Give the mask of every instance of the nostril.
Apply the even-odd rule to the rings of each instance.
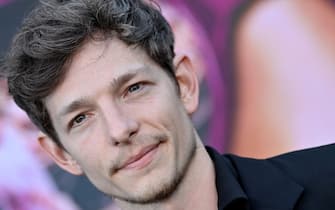
[[[115,146],[119,146],[120,142],[118,141],[114,141],[113,145]]]
[[[129,134],[129,138],[131,138],[136,135],[136,133],[138,132],[134,131]]]

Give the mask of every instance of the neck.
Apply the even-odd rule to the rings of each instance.
[[[164,200],[160,201],[156,203],[144,204],[139,204],[127,203],[123,201],[116,200],[122,210],[182,210],[186,209],[199,210],[207,209],[208,210],[212,210],[217,209],[217,193],[215,183],[215,175],[214,166],[212,162],[199,137],[197,136],[197,142],[195,154],[191,163],[185,176],[176,190],[170,197]]]

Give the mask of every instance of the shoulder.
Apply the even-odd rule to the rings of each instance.
[[[278,156],[267,159],[270,164],[279,169],[284,173],[291,177],[298,183],[304,186],[315,186],[319,185],[319,187],[326,186],[324,187],[330,186],[335,187],[335,181],[334,177],[335,173],[335,165],[332,160],[335,160],[335,144],[331,144],[324,146],[297,151],[288,153]]]
[[[251,173],[249,172],[256,173],[254,169],[265,170],[275,170],[271,168],[279,169],[280,171],[293,177],[311,177],[315,176],[319,177],[321,172],[335,172],[335,166],[332,162],[335,158],[335,144],[330,144],[328,145],[306,149],[287,153],[277,156],[266,159],[258,159],[246,158],[233,155],[223,155],[228,158],[237,169],[242,172]]]
[[[309,164],[311,164],[315,163],[318,165],[319,161],[327,161],[331,158],[335,158],[335,144],[330,144],[328,145],[327,145],[311,148],[300,150],[295,151],[286,153],[276,156],[265,159],[257,159],[242,157],[230,154],[228,154],[222,155],[225,157],[231,160],[233,163],[238,164],[263,164],[264,162],[268,162],[272,164],[278,165],[278,166],[283,164],[286,165],[292,165],[297,164],[306,163],[306,161],[310,161]]]
[[[326,156],[330,156],[334,157],[335,155],[334,153],[335,149],[335,144],[327,144],[329,145],[324,145],[322,146],[305,149],[291,152],[289,152],[269,159],[278,158],[287,158],[292,157],[307,156],[305,157],[311,156],[315,157],[315,155],[321,156],[319,155]]]
[[[302,196],[299,200],[297,209],[315,209],[329,209],[329,205],[335,208],[334,192],[335,184],[335,165],[333,161],[335,157],[335,144],[329,145],[292,152],[266,159],[257,159],[245,158],[232,155],[222,155],[230,160],[238,175],[241,184],[253,201],[263,196],[272,197],[278,200],[278,196],[285,192],[288,194],[293,191],[292,195],[300,195],[299,192],[303,191]],[[285,201],[293,196],[285,196],[280,200]]]
[[[335,173],[335,166],[332,162],[335,158],[335,144],[328,145],[297,151],[292,152],[281,155],[267,159],[267,161],[278,168],[283,171],[299,177],[319,177],[322,173],[333,172]]]

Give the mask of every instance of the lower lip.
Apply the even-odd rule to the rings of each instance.
[[[142,157],[136,161],[129,164],[122,169],[141,169],[145,167],[151,163],[158,149],[159,145],[158,145],[152,149],[148,152]]]

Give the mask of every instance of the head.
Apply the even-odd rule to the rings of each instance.
[[[26,111],[31,119],[45,135],[41,135],[39,139],[42,146],[53,158],[59,166],[71,173],[79,175],[84,173],[100,190],[121,200],[143,203],[150,202],[166,198],[175,190],[185,174],[191,162],[198,141],[189,117],[196,109],[198,104],[198,84],[196,74],[189,59],[184,56],[174,56],[173,47],[173,36],[169,26],[153,3],[136,0],[90,0],[74,1],[48,0],[40,4],[25,20],[21,30],[16,36],[4,65],[8,78],[9,90],[17,104]]]
[[[88,39],[106,40],[112,38],[118,38],[127,44],[140,47],[174,79],[173,62],[174,53],[173,48],[174,40],[173,35],[168,24],[151,2],[144,3],[138,0],[100,1],[83,0],[83,1],[42,0],[40,5],[26,18],[19,33],[15,37],[11,49],[6,59],[5,70],[7,69],[9,90],[15,101],[22,109],[26,111],[33,122],[45,133],[50,136],[60,145],[57,133],[53,127],[49,114],[42,100],[54,90],[66,74],[66,64],[70,62],[73,55]]]

